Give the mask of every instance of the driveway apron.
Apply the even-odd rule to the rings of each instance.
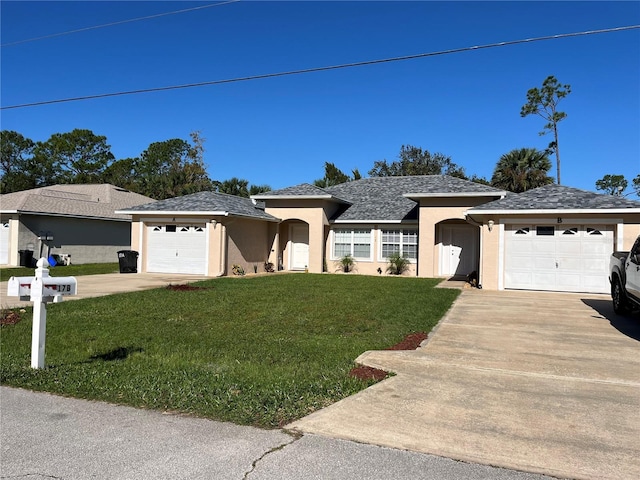
[[[443,456],[460,460],[550,475],[563,478],[634,480],[640,478],[640,317],[623,318],[614,314],[608,296],[533,292],[465,290],[425,344],[415,351],[368,351],[356,359],[358,363],[390,371],[396,375],[357,394],[289,425],[293,430]]]

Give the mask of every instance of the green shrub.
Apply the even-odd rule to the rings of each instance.
[[[410,263],[409,259],[405,256],[401,256],[399,252],[396,252],[389,256],[388,259],[389,264],[386,269],[387,273],[394,275],[401,275],[409,269]]]
[[[353,269],[355,265],[355,261],[353,257],[349,254],[345,255],[339,259],[338,264],[338,268],[344,272],[344,273],[348,273],[353,270]]]

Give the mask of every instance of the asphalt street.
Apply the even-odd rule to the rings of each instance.
[[[265,430],[179,415],[69,398],[0,386],[0,477],[6,479],[122,480],[129,479],[249,480],[288,479],[382,480],[407,478],[430,480],[543,480],[551,477],[462,462],[436,456],[336,439],[310,434],[294,436],[282,430]]]

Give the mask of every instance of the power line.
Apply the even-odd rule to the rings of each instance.
[[[59,99],[0,107],[0,110],[5,110],[94,99],[137,94],[164,91],[222,84],[287,76],[371,65],[451,54],[464,52],[540,41],[621,31],[639,29],[640,25],[629,26],[553,35],[467,47],[439,51],[374,60],[357,62],[328,66],[281,72],[218,80],[187,84],[117,92]]]
[[[212,7],[222,6],[227,4],[239,2],[241,0],[229,0],[221,3],[209,4],[175,11],[167,12],[141,17],[88,27],[37,37],[1,44],[0,47],[5,47],[52,38],[77,33],[102,28],[124,24],[144,20],[152,19],[165,16],[172,15],[194,11]]]

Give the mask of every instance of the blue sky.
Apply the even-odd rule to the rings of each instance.
[[[528,90],[552,75],[573,89],[558,107],[569,116],[559,124],[562,184],[595,191],[595,181],[607,174],[623,174],[629,181],[640,172],[640,29],[551,40],[316,73],[0,111],[1,129],[15,130],[36,141],[81,127],[106,136],[116,158],[137,157],[150,143],[175,138],[189,139],[189,132],[198,130],[205,139],[205,159],[211,178],[222,180],[235,176],[276,189],[322,178],[325,160],[348,172],[357,167],[364,176],[376,160],[395,160],[402,145],[412,145],[451,156],[468,173],[490,178],[499,156],[519,147],[545,148],[552,137],[538,135],[545,122],[540,116],[519,117]],[[219,80],[447,50],[536,37],[640,24],[640,2],[525,2],[417,2],[297,2],[241,1],[225,5],[1,47],[1,106],[97,94]],[[217,2],[61,2],[1,1],[1,42],[5,43]]]

